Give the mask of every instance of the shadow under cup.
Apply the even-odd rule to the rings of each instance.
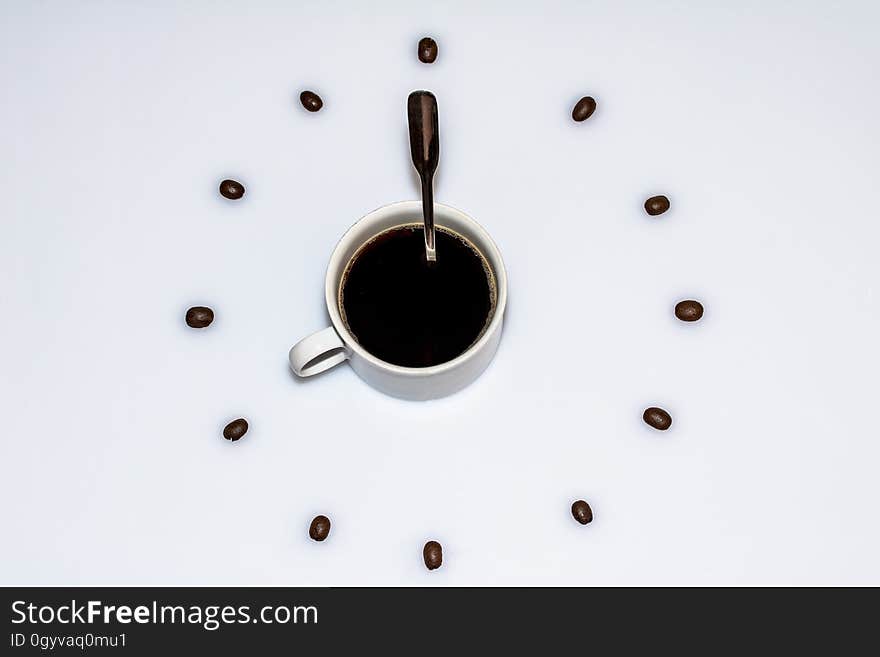
[[[343,324],[357,343],[376,358],[393,365],[410,368],[426,368],[449,362],[464,353],[482,337],[490,325],[497,306],[497,284],[495,275],[487,259],[476,245],[462,234],[441,224],[436,225],[437,262],[429,263],[425,259],[424,231],[422,222],[413,221],[386,228],[361,244],[349,259],[339,280],[336,303]]]

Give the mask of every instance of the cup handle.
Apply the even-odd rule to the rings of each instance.
[[[294,373],[300,377],[309,377],[327,370],[342,362],[348,358],[348,352],[344,344],[333,327],[331,326],[306,337],[293,346],[289,353],[289,362]]]

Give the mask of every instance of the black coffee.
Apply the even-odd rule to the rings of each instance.
[[[373,355],[392,364],[409,367],[427,367],[451,360],[463,353],[482,335],[493,314],[496,296],[494,279],[484,258],[463,238],[441,227],[436,227],[437,263],[426,263],[423,227],[420,223],[390,229],[376,236],[356,253],[343,276],[339,303],[344,322],[360,345]]]

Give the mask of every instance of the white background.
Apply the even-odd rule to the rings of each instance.
[[[0,427],[0,584],[880,584],[878,385],[880,314],[878,4],[779,2],[447,2],[168,2],[3,2],[0,24],[0,226]],[[457,396],[428,404],[397,401],[367,388],[347,366],[302,383],[289,374],[286,352],[297,339],[326,325],[321,286],[327,257],[346,227],[378,205],[418,196],[407,144],[405,98],[414,88],[432,89],[439,99],[442,149],[436,199],[467,211],[490,231],[505,256],[510,278],[508,323],[496,360],[479,381]],[[673,319],[674,302],[690,296],[705,302],[704,321],[689,326]],[[197,303],[214,307],[217,321],[204,332],[185,327],[184,310]],[[675,425],[663,434],[644,426],[640,413],[651,404],[669,409]],[[421,545],[432,537],[444,544],[444,567],[431,573],[422,566]],[[332,517],[332,534],[322,545],[307,539],[308,521],[319,512]],[[417,62],[416,43],[426,33],[437,38],[441,55],[432,67]],[[221,439],[222,426],[239,415],[251,421],[251,431],[237,444]],[[573,522],[568,507],[578,497],[590,501],[597,519],[585,528]],[[673,208],[660,218],[648,218],[641,203],[657,192],[669,195]],[[573,102],[589,93],[599,108],[585,124],[569,119]],[[247,185],[243,201],[228,202],[215,191],[225,176]],[[323,95],[325,109],[310,115],[297,102],[306,87]]]

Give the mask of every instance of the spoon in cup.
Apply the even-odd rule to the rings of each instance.
[[[430,264],[437,261],[433,209],[433,177],[437,167],[439,158],[439,132],[437,102],[435,96],[429,91],[420,90],[412,92],[409,96],[407,105],[410,142],[412,159],[421,181],[426,259]]]

